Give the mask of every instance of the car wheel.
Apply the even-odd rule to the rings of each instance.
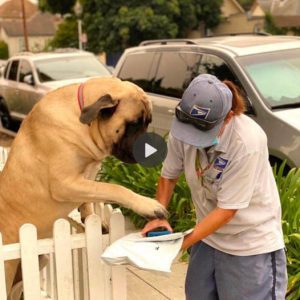
[[[1,124],[4,128],[9,129],[11,125],[11,121],[12,121],[7,107],[4,101],[4,99],[0,99],[0,118]]]

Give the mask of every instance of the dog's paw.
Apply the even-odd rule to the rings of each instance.
[[[157,219],[157,218],[161,219],[166,218],[168,217],[168,213],[164,206],[162,205],[156,200],[146,197],[141,197],[142,199],[137,203],[133,209],[134,210],[139,214],[142,215],[148,219]]]

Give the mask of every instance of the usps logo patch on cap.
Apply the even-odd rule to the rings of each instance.
[[[190,115],[196,118],[201,119],[206,119],[210,111],[210,108],[204,108],[197,105],[194,105],[191,110],[190,113]]]
[[[214,168],[218,170],[223,171],[227,165],[228,164],[228,160],[221,157],[217,157],[214,163]]]

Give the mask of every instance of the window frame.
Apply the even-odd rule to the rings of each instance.
[[[34,69],[31,63],[27,60],[23,58],[19,60],[18,73],[18,82],[20,83],[27,84],[23,81],[20,81],[21,70],[21,66],[23,62],[26,62],[30,68],[31,69],[31,73],[34,81],[35,83]]]
[[[8,61],[3,74],[4,74],[4,79],[8,80],[8,76],[10,69],[12,60],[10,60]]]
[[[8,76],[7,80],[14,82],[18,82],[19,76],[19,75],[20,59],[14,59],[13,61],[12,59],[10,66],[8,74]],[[8,77],[10,77],[10,73],[13,65],[13,63],[17,62],[18,64],[17,66],[16,79],[12,79]]]

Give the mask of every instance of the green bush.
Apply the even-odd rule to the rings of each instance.
[[[6,42],[2,40],[0,40],[0,59],[8,59],[9,55],[8,46]]]
[[[122,185],[142,195],[155,198],[155,196],[157,185],[157,181],[160,174],[161,166],[159,166],[152,168],[145,168],[138,164],[125,164],[118,160],[110,157],[102,164],[102,168],[96,180],[109,182]],[[190,191],[185,180],[184,176],[181,176],[174,190],[173,196],[168,207],[170,224],[174,229],[176,231],[181,231],[189,229],[195,225],[195,212],[191,199]],[[125,215],[130,217],[136,227],[141,228],[145,225],[146,220],[132,211],[132,210],[121,208],[124,214]]]
[[[287,252],[287,265],[289,277],[287,297],[286,300],[295,300],[300,299],[300,202],[300,169],[292,169],[285,178],[283,172],[285,164],[281,164],[280,168],[274,167],[274,174],[280,195],[282,206],[282,225]],[[102,166],[102,169],[98,176],[97,180],[105,181],[122,185],[142,195],[154,198],[157,186],[157,182],[160,172],[161,166],[153,168],[144,168],[138,164],[132,165],[125,164],[113,158],[107,158]],[[170,215],[169,220],[171,225],[175,231],[183,231],[191,228],[196,224],[195,211],[191,199],[190,191],[183,175],[179,180],[175,188],[173,196],[168,207]],[[122,209],[124,214],[128,216],[138,228],[142,228],[146,221],[145,219],[139,216],[132,211],[127,209]]]
[[[295,300],[300,299],[300,169],[292,169],[285,178],[283,175],[284,164],[282,164],[278,170],[275,165],[274,174],[280,196],[282,208],[282,225],[287,252],[287,265],[289,277],[287,297],[288,300]]]

